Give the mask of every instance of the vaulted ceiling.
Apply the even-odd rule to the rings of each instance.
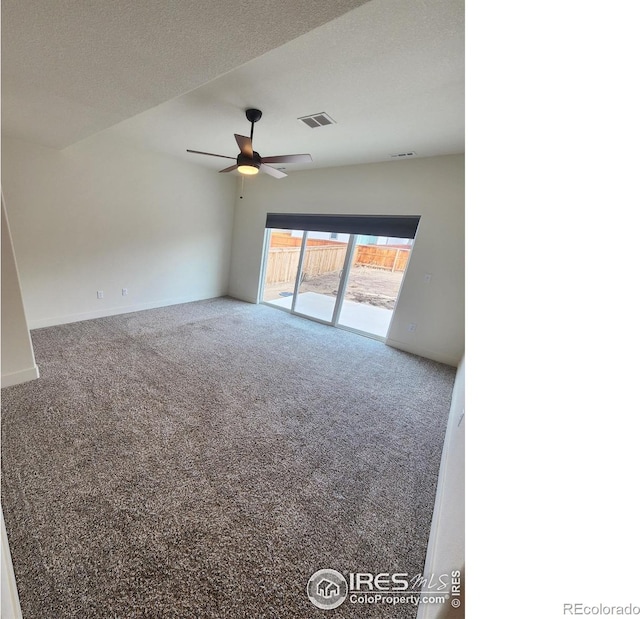
[[[313,164],[287,164],[287,170],[389,160],[391,154],[415,152],[417,157],[464,152],[464,8],[462,0],[328,0],[312,3],[295,0],[246,0],[240,3],[223,0],[110,0],[2,0],[2,134],[60,150],[101,131],[108,131],[142,148],[158,150],[217,170],[227,166],[226,160],[187,154],[187,148],[236,156],[234,133],[248,135],[250,127],[243,113],[247,107],[259,107],[265,115],[255,128],[254,146],[264,155],[310,152]],[[325,111],[337,124],[314,129],[305,126],[298,117]]]

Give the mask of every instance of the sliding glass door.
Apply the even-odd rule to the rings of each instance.
[[[263,262],[261,301],[284,310],[328,324],[355,331],[383,340],[387,334],[414,239],[318,230],[267,229],[266,233],[265,254]]]
[[[332,324],[334,320],[334,315],[344,268],[350,236],[346,234],[336,234],[313,231],[308,231],[304,238],[301,261],[301,269],[298,287],[293,307],[293,312],[315,319]]]
[[[291,310],[295,287],[299,268],[303,231],[296,231],[277,229],[267,230],[266,244],[267,250],[264,263],[262,280],[263,284],[261,301]]]
[[[379,238],[357,235],[344,290],[343,300],[337,320],[337,324],[351,329],[368,333],[381,337],[386,337],[400,289],[412,244],[410,240],[385,237],[382,244]]]

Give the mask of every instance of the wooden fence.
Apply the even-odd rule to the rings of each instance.
[[[294,237],[289,234],[275,231],[271,231],[270,248],[293,247],[301,247],[302,241],[302,237]],[[317,239],[307,238],[307,247],[314,246],[343,246],[345,242],[326,239]]]
[[[306,278],[312,277],[327,273],[340,271],[343,267],[347,248],[345,243],[328,245],[312,246],[306,247],[303,269]],[[409,249],[397,248],[389,248],[382,246],[357,246],[354,266],[364,266],[393,272],[405,270],[408,259]],[[266,284],[293,282],[296,276],[300,252],[300,247],[279,247],[270,249],[267,263]]]
[[[265,284],[271,284],[293,282],[296,276],[298,266],[300,250],[296,248],[274,248],[269,250],[267,264],[267,270],[265,278]]]
[[[325,273],[339,271],[343,266],[346,253],[346,244],[326,246],[307,247],[303,265],[303,272],[306,277],[313,277]],[[294,281],[296,276],[300,252],[300,248],[276,248],[270,249],[267,264],[266,283],[270,284],[290,282]]]
[[[404,271],[407,264],[410,250],[405,248],[398,248],[374,245],[358,245],[356,248],[356,253],[354,265],[365,266],[386,270],[393,272],[398,271]]]

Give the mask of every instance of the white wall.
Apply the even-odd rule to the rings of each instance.
[[[39,374],[34,357],[30,335],[26,321],[18,272],[16,266],[11,235],[5,211],[4,197],[2,197],[1,246],[1,329],[0,335],[2,387],[10,386],[38,378]]]
[[[244,181],[243,199],[237,199],[233,233],[232,260],[229,294],[243,300],[256,303],[258,295],[266,212],[414,215],[422,215],[411,259],[398,300],[387,343],[398,348],[456,366],[462,357],[464,346],[464,155],[455,155],[403,161],[294,172],[284,179],[278,180],[262,175]],[[415,333],[408,332],[410,322],[418,325]],[[430,283],[425,285],[424,276],[427,272],[432,275]]]
[[[1,582],[1,609],[0,616],[3,619],[22,619],[22,615],[16,583],[8,541],[3,514],[0,509],[0,514],[1,562],[0,578]]]
[[[440,575],[451,575],[452,571],[460,571],[464,581],[465,549],[465,368],[464,358],[459,366],[453,391],[448,427],[444,445],[426,560],[424,575],[427,581],[432,574],[436,582]],[[462,582],[461,606],[456,609],[449,604],[444,606],[432,605],[420,605],[417,619],[452,619],[456,617],[464,617],[464,582]]]
[[[22,286],[25,308],[29,327],[33,328],[169,304],[221,296],[227,293],[235,187],[234,179],[219,175],[209,169],[154,152],[136,149],[105,131],[60,152],[13,139],[2,139],[2,178],[4,194]],[[97,299],[97,290],[104,290],[104,299]],[[129,296],[122,297],[121,288],[128,288]]]

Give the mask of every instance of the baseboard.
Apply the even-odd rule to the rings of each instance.
[[[239,294],[235,294],[229,291],[226,296],[233,299],[253,304],[260,304],[259,298],[252,296],[248,296]]]
[[[225,295],[206,295],[204,296],[193,296],[167,299],[139,304],[113,307],[94,311],[63,315],[33,320],[29,320],[29,330],[36,329],[89,320],[123,314],[136,312],[168,306],[217,298]]]
[[[460,362],[460,357],[455,357],[448,354],[437,351],[426,349],[402,342],[387,338],[386,344],[397,349],[436,361],[450,366],[457,367]]]
[[[39,377],[39,369],[37,365],[20,371],[2,374],[1,381],[1,388],[8,387],[26,382],[40,378]]]
[[[1,538],[2,560],[1,569],[1,615],[2,619],[22,619],[22,615],[13,567],[3,515],[0,509],[1,529]]]

